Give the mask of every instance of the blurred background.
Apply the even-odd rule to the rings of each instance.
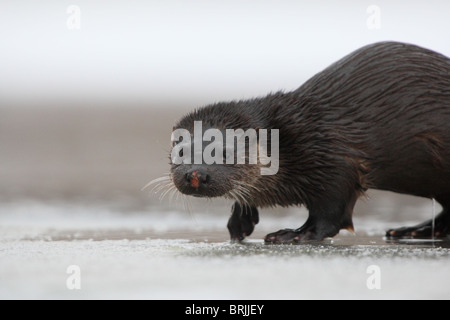
[[[293,90],[328,65],[361,46],[378,41],[391,40],[413,43],[450,56],[450,2],[433,0],[425,1],[257,1],[174,1],[56,0],[40,1],[17,0],[0,2],[0,202],[9,209],[20,203],[102,203],[107,206],[154,211],[163,210],[182,210],[184,204],[159,201],[159,197],[140,190],[147,182],[168,172],[168,156],[171,128],[177,119],[194,108],[218,101],[251,98],[279,90]],[[356,209],[358,214],[387,212],[383,219],[392,220],[392,210],[397,213],[396,218],[420,219],[425,213],[416,209],[422,205],[432,208],[427,200],[378,192],[369,192],[374,201],[361,201]],[[194,211],[202,211],[205,207],[216,208],[202,201],[193,201]],[[417,217],[410,215],[415,208]],[[218,206],[228,204],[219,201]]]

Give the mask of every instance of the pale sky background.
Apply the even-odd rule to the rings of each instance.
[[[213,101],[247,98],[264,95],[272,91],[294,89],[323,68],[361,46],[383,40],[395,40],[417,44],[450,56],[450,0],[406,1],[290,1],[282,0],[260,1],[238,0],[216,1],[212,0],[116,1],[83,0],[61,1],[0,0],[0,105],[42,105],[56,103],[62,107],[72,107],[90,102],[95,104],[132,106],[133,104],[146,103],[150,106],[204,105]],[[80,30],[70,30],[66,24],[71,15],[66,12],[70,5],[77,5],[81,11]],[[380,7],[381,29],[369,30],[367,8],[372,5]]]

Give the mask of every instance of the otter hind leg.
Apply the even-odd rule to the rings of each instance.
[[[354,206],[359,195],[355,192],[347,201],[334,202],[329,200],[317,201],[317,203],[310,206],[309,211],[309,216],[305,224],[301,227],[297,229],[283,229],[273,233],[268,234],[264,239],[266,244],[297,244],[312,241],[321,241],[325,238],[335,236],[342,229],[347,229],[353,231],[352,215]]]
[[[389,239],[399,239],[404,238],[417,239],[432,238],[432,219],[429,220],[415,226],[409,227],[404,227],[395,229],[391,229],[386,232],[386,237]],[[443,207],[443,211],[438,215],[436,216],[435,220],[434,237],[441,238],[445,237],[450,236],[450,193],[445,195],[437,196],[436,201],[440,203]]]
[[[256,207],[251,207],[244,205],[240,204],[239,202],[235,202],[232,208],[232,214],[228,222],[227,227],[229,231],[230,235],[231,241],[236,242],[240,242],[246,237],[250,235],[254,230],[255,225],[259,222],[259,215],[258,211]]]
[[[326,221],[318,222],[313,219],[309,218],[305,224],[301,227],[297,229],[283,229],[273,233],[268,234],[264,239],[266,244],[298,244],[303,242],[316,241],[321,241],[327,237],[333,237],[338,233],[340,228],[333,225]]]
[[[295,229],[283,229],[273,233],[268,234],[264,239],[266,244],[296,244],[313,241],[321,241],[328,237],[333,237],[338,234],[340,229],[347,229],[353,231],[353,225],[351,222],[337,225],[332,223],[328,219],[319,221],[310,217],[302,227]]]

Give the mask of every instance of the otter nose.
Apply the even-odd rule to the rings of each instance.
[[[194,188],[198,188],[201,186],[207,186],[210,180],[210,178],[208,174],[200,170],[197,169],[189,171],[186,175],[186,179],[190,186]]]

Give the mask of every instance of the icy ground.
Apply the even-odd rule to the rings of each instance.
[[[13,203],[0,205],[0,298],[53,299],[94,299],[98,298],[151,299],[312,299],[316,298],[359,299],[450,299],[450,277],[448,273],[450,251],[448,242],[428,243],[386,243],[382,238],[386,225],[367,218],[356,220],[357,236],[344,232],[332,240],[327,240],[320,244],[292,246],[265,246],[261,240],[265,233],[298,224],[298,217],[264,217],[255,234],[243,244],[231,244],[227,241],[226,216],[197,214],[192,217],[184,212],[118,211],[100,207],[64,204]],[[72,265],[79,266],[81,289],[69,290],[67,280],[74,274],[67,274],[67,268]],[[373,289],[374,280],[373,265],[379,268],[380,289]]]

